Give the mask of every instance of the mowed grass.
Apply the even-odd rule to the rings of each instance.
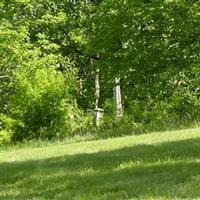
[[[124,137],[120,138],[69,144],[57,144],[49,146],[36,148],[34,147],[28,147],[17,149],[11,149],[0,153],[0,200],[44,200],[48,199],[63,200],[88,200],[92,199],[96,200],[100,199],[109,200],[132,199],[200,199],[200,128],[172,132],[154,133],[146,135]]]

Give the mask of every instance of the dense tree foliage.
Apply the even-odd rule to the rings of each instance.
[[[126,107],[134,117],[134,121],[143,122],[155,119],[157,124],[159,117],[162,123],[165,117],[166,120],[173,119],[177,120],[188,116],[197,116],[199,112],[199,70],[200,56],[199,52],[200,48],[200,18],[199,13],[200,5],[198,1],[119,1],[115,2],[107,0],[98,6],[97,10],[92,18],[93,26],[93,32],[89,44],[89,51],[99,53],[101,58],[97,64],[106,75],[105,79],[110,79],[114,76],[120,76],[123,82],[124,102]]]
[[[137,1],[133,0],[69,0],[59,1],[47,0],[43,1],[37,0],[5,0],[0,3],[1,15],[1,39],[0,88],[1,134],[5,134],[6,130],[16,140],[46,137],[50,138],[68,134],[72,131],[72,123],[78,131],[88,129],[88,110],[92,110],[94,106],[94,78],[96,69],[100,69],[101,96],[100,101],[100,106],[105,109],[105,118],[104,127],[113,127],[112,91],[115,76],[121,78],[121,83],[125,116],[121,123],[125,125],[150,129],[164,129],[169,126],[173,128],[188,121],[198,120],[200,111],[200,9],[200,2],[196,0],[158,0],[154,1],[148,0]]]

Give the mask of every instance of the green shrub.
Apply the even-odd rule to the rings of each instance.
[[[11,132],[4,130],[0,130],[0,146],[8,144],[11,142],[12,132]]]
[[[56,137],[58,138],[62,138],[69,134],[73,131],[71,127],[71,121],[70,116],[74,115],[76,119],[80,112],[73,97],[70,93],[71,87],[72,84],[65,79],[62,73],[56,71],[54,67],[34,67],[23,67],[18,69],[15,74],[15,80],[13,85],[14,91],[11,101],[10,108],[11,118],[17,121],[13,127],[13,140],[18,140],[38,138],[49,139]]]
[[[142,125],[146,131],[156,131],[171,130],[190,126],[198,121],[200,117],[200,106],[198,98],[194,96],[187,96],[183,94],[181,95],[176,95],[167,100],[143,101],[139,101],[137,100],[132,102],[128,113],[127,114],[129,117],[129,123],[133,122],[136,123],[142,124]]]
[[[87,111],[85,112],[79,109],[74,109],[76,110],[72,111],[69,117],[70,121],[70,128],[71,126],[70,133],[71,133],[70,136],[76,136],[74,135],[85,136],[87,134],[92,133],[90,132],[94,131],[93,122],[93,114],[91,112]]]

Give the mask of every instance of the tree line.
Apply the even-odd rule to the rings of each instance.
[[[0,41],[1,49],[0,78],[0,141],[46,138],[62,138],[76,134],[84,134],[94,131],[92,123],[95,104],[95,77],[98,69],[100,89],[99,94],[98,107],[104,109],[104,117],[101,122],[101,129],[127,128],[136,132],[144,132],[148,130],[161,130],[179,128],[197,122],[200,116],[200,33],[200,2],[196,0],[143,0],[139,1],[133,0],[59,0],[55,1],[51,0],[4,0],[0,3],[1,17]],[[115,84],[115,78],[120,78],[120,82],[124,117],[119,121],[115,119],[113,107],[113,88]]]

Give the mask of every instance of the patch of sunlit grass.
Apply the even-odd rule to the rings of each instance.
[[[5,200],[24,200],[30,199],[45,200],[50,199],[63,200],[70,199],[81,200],[100,199],[104,200],[139,199],[166,200],[173,199],[200,199],[200,128],[172,132],[154,133],[146,135],[124,137],[112,139],[67,144],[59,143],[39,147],[25,146],[24,148],[10,149],[0,153],[0,199]]]

